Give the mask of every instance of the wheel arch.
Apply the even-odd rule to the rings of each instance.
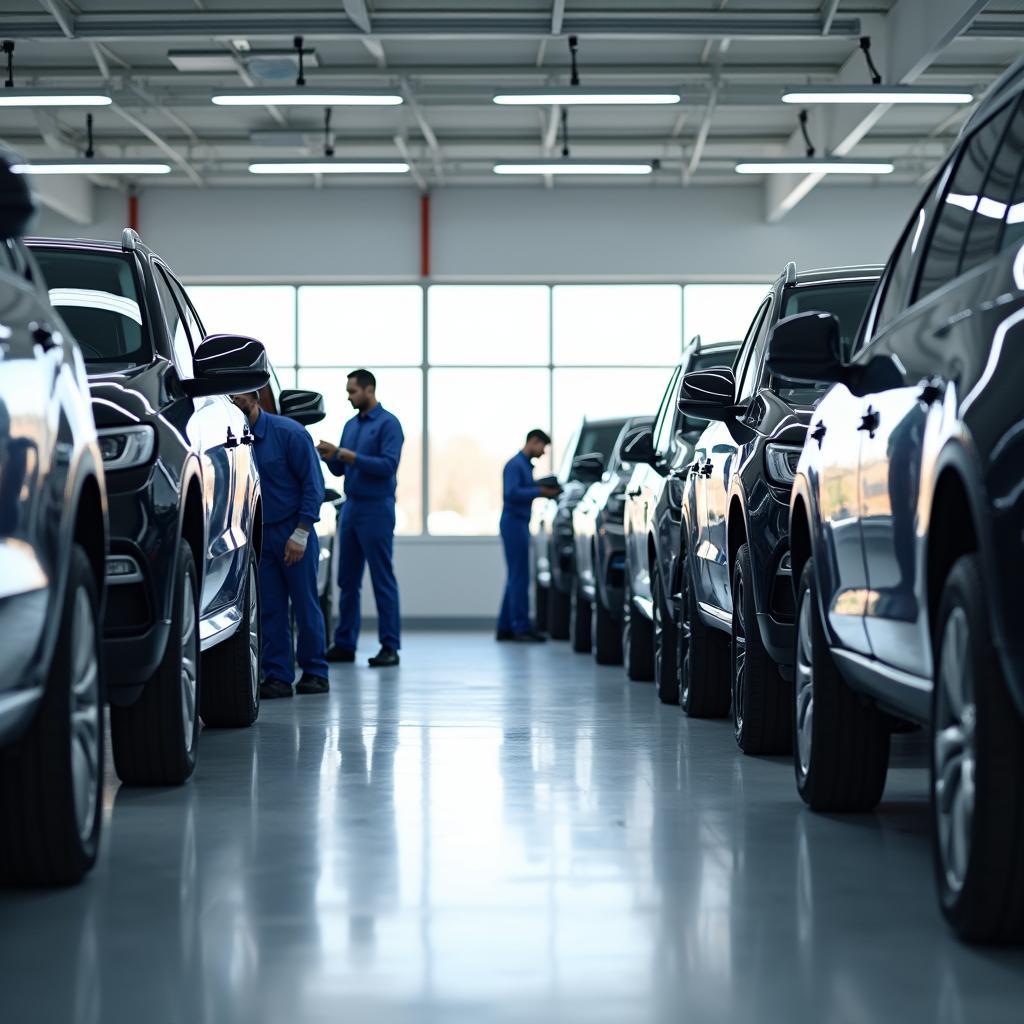
[[[802,494],[796,494],[793,499],[790,510],[789,536],[792,576],[794,588],[798,585],[804,568],[812,553],[809,519],[806,502]]]
[[[747,529],[744,506],[739,494],[734,494],[730,500],[729,509],[727,520],[726,551],[730,580],[734,569],[736,554],[747,538]]]
[[[206,523],[201,484],[198,472],[187,473],[182,491],[184,496],[182,502],[180,535],[192,551],[199,579],[201,585],[205,575],[205,556],[207,536]]]
[[[979,551],[979,533],[968,485],[955,459],[949,459],[937,474],[931,501],[925,551],[925,588],[929,625],[935,624],[945,582],[955,562],[964,555]]]
[[[92,568],[97,585],[102,593],[106,570],[107,538],[106,518],[103,492],[96,476],[90,473],[83,480],[79,494],[76,518],[73,529],[73,541],[83,548]]]

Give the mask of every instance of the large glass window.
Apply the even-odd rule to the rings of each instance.
[[[684,318],[683,336],[688,341],[696,335],[701,336],[703,343],[743,339],[752,317],[765,296],[767,285],[753,284],[696,284],[685,286],[683,290]]]
[[[428,294],[429,340],[429,362],[434,365],[485,365],[506,364],[547,365],[549,357],[549,289],[545,286],[513,286],[442,285],[430,287]]]

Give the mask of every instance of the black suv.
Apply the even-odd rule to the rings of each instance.
[[[816,810],[870,810],[883,796],[891,731],[903,719],[930,731],[933,838],[941,909],[957,932],[968,940],[1003,941],[1024,939],[1024,633],[1021,629],[1024,514],[1024,64],[1019,62],[989,91],[908,222],[871,304],[851,356],[842,351],[832,317],[808,314],[777,326],[768,358],[773,371],[793,380],[834,384],[819,406],[797,469],[791,504],[792,561],[796,590],[795,770],[800,795]]]
[[[677,701],[675,619],[672,610],[677,590],[677,562],[682,493],[686,470],[693,458],[693,445],[707,421],[684,414],[677,406],[681,378],[688,372],[721,364],[731,365],[739,346],[734,342],[703,344],[698,336],[687,345],[670,376],[652,428],[636,431],[624,442],[622,458],[635,466],[627,488],[625,516],[625,569],[622,622],[622,649],[627,674],[631,680],[648,681],[657,677],[659,694],[667,703]]]
[[[739,352],[735,373],[725,368],[685,375],[680,394],[681,410],[714,421],[697,440],[685,490],[678,642],[678,698],[687,714],[698,717],[727,715],[731,705],[736,743],[747,753],[787,753],[791,745],[791,719],[793,607],[788,536],[788,502],[794,471],[814,407],[824,390],[817,386],[798,386],[771,376],[764,363],[772,327],[784,318],[812,309],[836,315],[843,345],[851,343],[881,271],[880,267],[843,268],[799,273],[790,262],[757,309]],[[664,680],[670,693],[674,680]]]
[[[575,583],[573,512],[587,488],[601,476],[626,419],[583,420],[565,450],[557,478],[563,489],[559,496],[539,503],[541,509],[535,514],[534,561],[536,596],[536,618],[539,630],[547,629],[553,639],[565,640],[570,639],[572,599]]]
[[[102,706],[104,686],[100,631],[106,552],[106,502],[102,461],[90,408],[86,374],[80,351],[48,300],[42,275],[18,237],[35,211],[25,177],[11,172],[11,161],[0,156],[0,879],[6,882],[65,885],[79,880],[95,862],[101,830],[104,745]]]
[[[239,726],[253,723],[258,712],[260,637],[257,563],[262,533],[260,492],[247,421],[227,395],[261,389],[270,377],[262,343],[226,334],[207,337],[185,291],[165,263],[143,245],[135,232],[126,228],[120,243],[47,239],[28,240],[50,288],[50,297],[81,344],[90,379],[93,411],[106,472],[110,509],[109,589],[104,625],[114,762],[122,781],[138,784],[178,784],[192,775],[196,760],[200,714],[207,725]]]

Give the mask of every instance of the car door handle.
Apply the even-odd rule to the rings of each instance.
[[[642,492],[640,488],[635,488],[637,489],[627,491],[627,496],[632,498],[636,498],[640,496]]]
[[[230,427],[227,430],[227,436],[224,445],[225,448],[232,449],[238,446],[239,442],[237,437],[233,433]]]
[[[249,430],[245,430],[243,434],[240,439],[240,443],[244,445],[252,445],[254,442],[254,436]]]
[[[56,347],[57,343],[54,336],[54,332],[50,325],[44,322],[35,322],[29,325],[31,333],[34,343],[39,345],[45,351],[49,351]]]
[[[827,429],[823,421],[819,421],[814,430],[810,433],[810,437],[817,442],[819,449],[821,448]]]
[[[712,475],[713,469],[713,463],[709,460],[703,463],[699,471],[701,476],[709,477]]]
[[[932,377],[921,382],[920,389],[917,396],[917,400],[926,406],[930,406],[940,399],[943,395],[944,391],[943,383],[941,379],[937,377]]]
[[[874,410],[869,406],[867,412],[862,415],[861,423],[856,430],[861,431],[867,431],[872,439],[880,424],[880,416],[878,411]]]

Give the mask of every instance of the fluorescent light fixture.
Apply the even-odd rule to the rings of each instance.
[[[403,104],[403,97],[399,94],[383,92],[345,91],[316,89],[305,87],[297,87],[286,90],[280,88],[268,89],[256,88],[221,92],[210,97],[215,105],[232,106],[315,106],[319,107],[344,106],[394,106]]]
[[[657,92],[634,90],[603,90],[573,87],[557,91],[549,89],[520,90],[513,93],[496,94],[492,101],[499,105],[557,105],[564,106],[587,105],[677,105],[681,100],[680,94],[673,92]]]
[[[893,173],[894,167],[893,163],[876,161],[850,161],[842,159],[782,159],[774,160],[766,159],[738,162],[734,168],[736,173],[751,175],[784,174],[850,174],[871,175]]]
[[[552,160],[546,161],[496,163],[493,167],[493,173],[501,175],[531,175],[535,176],[554,175],[649,175],[653,170],[651,162],[612,162]]]
[[[113,99],[108,95],[97,93],[71,93],[66,90],[42,89],[12,89],[0,89],[0,107],[30,107],[109,106]]]
[[[407,162],[391,161],[384,162],[352,161],[308,160],[304,161],[255,162],[249,165],[249,173],[257,174],[400,174],[409,172],[410,166]]]
[[[119,175],[164,174],[170,173],[171,169],[169,164],[164,163],[129,161],[111,161],[92,159],[15,164],[11,169],[13,173],[36,175]]]
[[[811,104],[921,104],[960,105],[972,102],[974,98],[972,92],[939,87],[896,86],[859,87],[841,86],[804,86],[787,89],[782,96],[782,103],[802,105]]]

